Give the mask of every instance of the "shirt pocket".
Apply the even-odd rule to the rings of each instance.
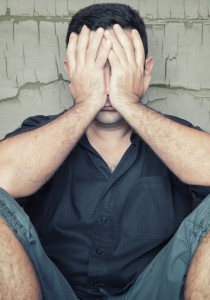
[[[152,177],[144,177],[137,180],[132,190],[130,199],[127,202],[124,212],[122,221],[123,229],[123,234],[131,237],[149,239],[156,239],[164,241],[168,238],[173,234],[173,223],[174,215],[172,199],[170,179],[166,176],[154,176]]]

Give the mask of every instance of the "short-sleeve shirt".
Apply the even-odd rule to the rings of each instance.
[[[187,185],[178,179],[167,167],[152,150],[134,131],[131,136],[131,144],[123,156],[113,173],[112,173],[104,160],[90,144],[85,133],[77,144],[49,181],[33,195],[28,197],[17,199],[20,204],[28,214],[34,224],[46,253],[64,275],[80,299],[99,299],[106,295],[120,294],[127,290],[155,256],[171,238],[182,221],[205,196],[210,193],[210,187],[194,186]],[[25,132],[44,125],[58,116],[36,116],[25,120],[21,127],[7,137]],[[187,126],[192,127],[187,121],[168,116],[175,121]]]

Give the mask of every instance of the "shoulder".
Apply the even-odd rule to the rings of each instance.
[[[67,111],[65,109],[63,112],[55,115],[50,115],[46,116],[44,115],[40,115],[32,116],[26,119],[22,122],[21,126],[12,132],[8,133],[5,137],[5,139],[22,133],[30,131],[37,128],[41,127],[54,120]]]
[[[193,124],[186,120],[178,117],[176,116],[165,114],[162,115],[169,119],[175,122],[191,128],[194,128],[200,130],[202,129],[198,126],[193,125]]]

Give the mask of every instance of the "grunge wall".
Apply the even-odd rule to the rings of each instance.
[[[147,29],[149,44],[149,55],[154,56],[154,66],[150,90],[144,98],[143,103],[159,111],[184,118],[210,132],[210,0],[132,0],[128,1],[72,0],[0,0],[0,140],[7,133],[18,127],[25,118],[31,115],[44,114],[55,114],[71,106],[73,102],[68,89],[68,78],[63,68],[63,60],[65,56],[65,39],[68,23],[75,12],[81,8],[94,3],[115,2],[128,4],[139,11],[145,22]]]

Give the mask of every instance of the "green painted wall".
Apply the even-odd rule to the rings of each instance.
[[[43,114],[55,114],[71,106],[73,102],[68,89],[68,78],[63,68],[63,60],[65,56],[65,37],[68,24],[73,14],[79,9],[92,3],[115,2],[128,4],[140,12],[146,24],[149,42],[149,55],[154,56],[154,66],[151,86],[149,91],[143,100],[145,104],[161,112],[175,115],[186,119],[210,132],[210,0],[141,0],[119,1],[67,0],[0,0],[0,7],[0,98],[0,138],[20,125],[23,120],[30,115]]]

